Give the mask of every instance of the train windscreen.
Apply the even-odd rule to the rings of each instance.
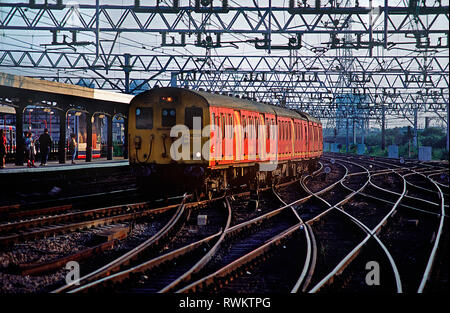
[[[200,129],[201,128],[203,128],[203,111],[201,107],[186,107],[185,112],[185,124],[189,129],[193,129],[193,121],[194,117],[200,117],[201,121]]]
[[[152,129],[153,127],[153,108],[149,107],[145,108],[136,108],[136,128],[139,129]]]

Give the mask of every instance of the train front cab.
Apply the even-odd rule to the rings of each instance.
[[[130,103],[129,118],[129,154],[130,164],[135,174],[138,178],[138,183],[141,187],[150,185],[150,187],[159,189],[172,188],[174,182],[180,182],[180,185],[187,184],[195,184],[205,174],[204,170],[208,165],[202,157],[202,148],[208,139],[202,136],[202,130],[204,126],[209,124],[209,110],[207,102],[204,98],[188,90],[176,88],[158,88],[138,94]],[[174,138],[169,135],[174,125],[187,126],[189,130],[189,136],[182,136],[181,141],[189,141],[189,155],[184,154],[182,158],[174,160],[171,155],[170,150],[178,136]],[[199,133],[193,131],[193,117],[199,117],[201,122]],[[194,143],[194,137],[199,138],[200,145]],[[182,152],[181,148],[177,151]]]

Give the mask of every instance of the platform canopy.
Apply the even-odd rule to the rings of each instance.
[[[13,107],[5,105],[0,104],[0,113],[5,114],[15,114],[15,109]]]
[[[93,100],[106,101],[115,103],[128,104],[133,97],[132,95],[96,89],[75,85],[49,81],[4,73],[0,73],[0,87],[12,88],[17,89],[17,91],[23,90],[40,92],[64,96],[71,96]]]

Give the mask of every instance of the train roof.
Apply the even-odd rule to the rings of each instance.
[[[243,109],[251,111],[255,111],[263,113],[275,114],[279,116],[289,117],[299,119],[304,119],[299,113],[285,108],[273,105],[258,102],[247,99],[218,94],[211,93],[202,91],[190,90],[190,91],[199,95],[203,97],[208,102],[210,106],[216,106],[227,107],[237,109]]]
[[[306,119],[313,122],[317,123],[321,123],[320,120],[312,116],[305,112],[296,111]]]
[[[143,92],[135,97],[139,98],[146,95],[151,92],[168,90],[172,89],[174,90],[188,92],[199,96],[205,99],[209,106],[218,107],[226,107],[236,109],[242,109],[250,111],[254,111],[262,113],[275,114],[278,116],[288,117],[312,121],[320,124],[319,120],[306,113],[292,110],[278,106],[258,102],[247,99],[235,97],[213,93],[202,91],[181,88],[169,87],[162,87],[160,88],[153,89]]]
[[[16,112],[15,113],[15,109],[14,107],[1,104],[0,105],[0,113],[9,114],[15,114]]]

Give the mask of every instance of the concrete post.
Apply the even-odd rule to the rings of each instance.
[[[362,125],[361,129],[362,127],[361,132],[361,144],[364,144],[365,134],[365,121],[363,118],[361,125]]]
[[[349,124],[348,117],[347,115],[346,122],[346,152],[348,155],[349,151]]]
[[[128,119],[125,119],[124,117],[124,138],[123,155],[124,159],[128,159],[128,144],[129,140],[128,129]]]
[[[447,137],[446,148],[448,153],[449,151],[449,140],[450,124],[449,115],[450,110],[449,109],[450,107],[447,103]]]
[[[92,125],[94,117],[93,114],[89,113],[86,113],[86,162],[91,162],[92,160]]]
[[[59,133],[60,135],[58,145],[58,155],[59,163],[62,164],[66,163],[66,154],[67,156],[66,147],[66,139],[67,135],[66,130],[67,124],[66,126],[67,118],[67,111],[68,110],[64,109],[60,111],[59,112],[59,129],[60,127]]]
[[[355,146],[357,142],[356,141],[356,121],[354,117],[353,120],[353,142],[352,142]]]
[[[384,151],[386,147],[385,139],[385,108],[383,104],[382,109],[382,129],[381,148]]]
[[[19,166],[23,166],[24,156],[24,148],[23,127],[23,114],[24,108],[23,106],[19,106],[16,110],[16,120],[15,124],[16,130],[16,144],[15,161],[15,165]]]
[[[110,114],[106,116],[107,120],[107,160],[112,160],[113,158],[113,151],[112,132],[113,124],[112,122],[113,118]]]
[[[417,121],[418,123],[417,118],[417,109],[414,109],[414,138],[413,143],[415,148],[416,147],[417,149],[418,143],[418,138]]]

